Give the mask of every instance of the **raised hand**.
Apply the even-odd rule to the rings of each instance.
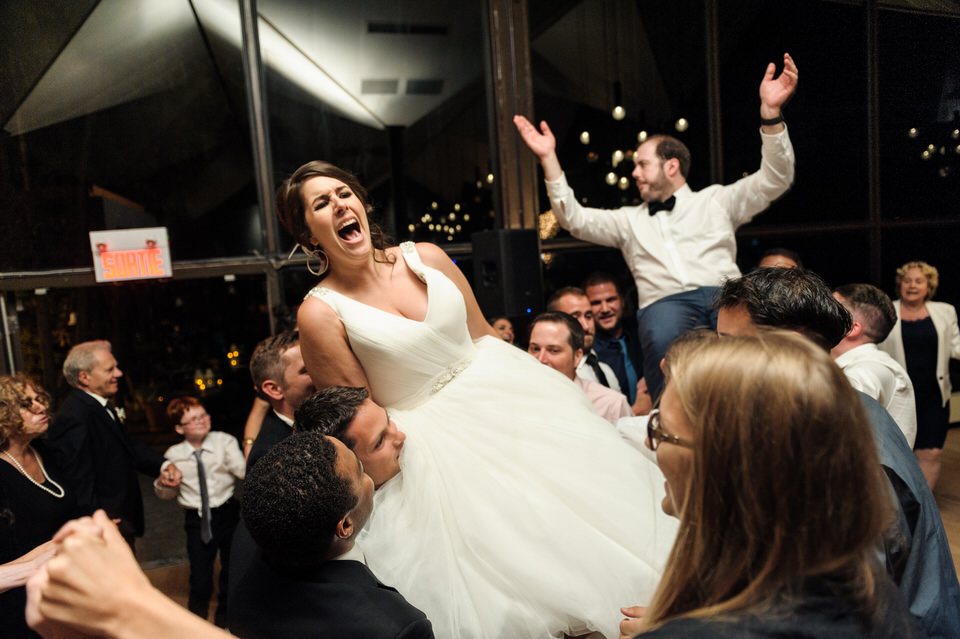
[[[541,120],[540,131],[522,115],[515,115],[513,121],[524,142],[539,159],[544,172],[544,178],[551,181],[557,179],[563,174],[556,153],[556,139],[546,122]]]
[[[538,130],[528,119],[521,115],[515,115],[513,120],[517,129],[527,146],[540,158],[555,152],[556,146],[556,140],[545,120],[540,122],[541,130]]]
[[[778,116],[781,108],[795,92],[798,81],[798,70],[791,56],[785,52],[783,70],[779,76],[775,78],[776,66],[772,61],[768,66],[760,85],[759,92],[761,103],[761,117],[768,118],[774,118]]]

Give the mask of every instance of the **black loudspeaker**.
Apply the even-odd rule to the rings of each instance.
[[[508,229],[480,232],[472,235],[474,274],[474,291],[478,302],[486,317],[499,316],[517,317],[541,312],[543,305],[543,286],[538,231],[530,229]]]

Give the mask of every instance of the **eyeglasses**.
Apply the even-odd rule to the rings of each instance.
[[[664,442],[692,449],[694,446],[693,442],[668,433],[661,428],[660,423],[660,408],[653,409],[649,416],[647,426],[647,439],[646,444],[651,451],[656,451],[659,446],[660,442]]]
[[[209,414],[205,412],[191,419],[181,423],[180,425],[183,426],[199,423],[205,420],[210,418]]]

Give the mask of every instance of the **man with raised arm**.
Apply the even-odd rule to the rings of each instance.
[[[513,121],[527,145],[540,159],[553,211],[560,225],[579,239],[620,249],[637,285],[639,337],[643,358],[643,372],[651,397],[658,397],[664,383],[659,364],[669,343],[677,336],[699,325],[716,327],[716,317],[710,306],[721,282],[741,275],[736,263],[735,231],[787,191],[794,178],[794,154],[780,110],[796,90],[798,70],[789,54],[784,54],[783,71],[777,76],[774,62],[769,64],[760,85],[761,169],[727,186],[713,185],[695,192],[686,183],[690,165],[690,151],[677,139],[663,135],[652,136],[636,149],[634,175],[643,204],[611,210],[594,209],[581,206],[565,178],[556,153],[556,141],[546,122],[541,122],[539,131],[524,116],[516,115]]]

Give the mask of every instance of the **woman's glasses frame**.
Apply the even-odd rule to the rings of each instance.
[[[651,451],[656,451],[661,442],[665,442],[687,448],[692,449],[695,447],[693,442],[669,433],[663,430],[660,424],[660,408],[654,408],[649,415],[647,425],[647,446]]]

